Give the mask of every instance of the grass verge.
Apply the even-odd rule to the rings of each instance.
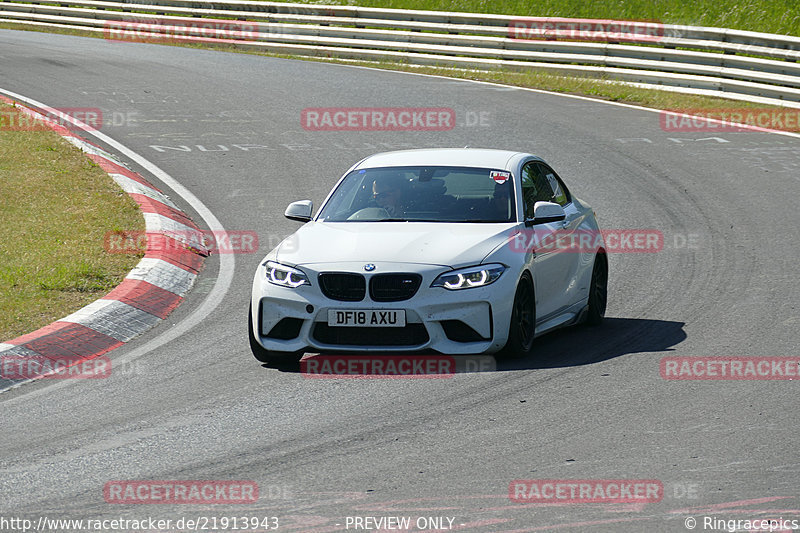
[[[717,27],[800,36],[800,19],[797,0],[577,0],[346,0],[311,0],[304,3],[327,5],[348,5],[400,9],[483,13],[522,16],[583,18],[626,20],[646,20],[672,24]],[[291,2],[297,0],[277,0]]]
[[[107,253],[104,248],[105,232],[116,230],[144,230],[144,221],[137,205],[108,175],[78,149],[47,128],[14,132],[7,126],[16,112],[12,106],[0,104],[4,127],[0,129],[0,219],[3,228],[0,237],[0,342],[32,331],[62,317],[99,298],[117,285],[139,260],[141,255]]]

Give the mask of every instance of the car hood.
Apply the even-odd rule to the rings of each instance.
[[[414,222],[310,222],[280,244],[276,250],[276,260],[287,265],[346,262],[394,262],[428,264],[457,267],[480,263],[492,250],[507,240],[516,223],[436,223]]]

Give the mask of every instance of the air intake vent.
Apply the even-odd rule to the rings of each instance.
[[[313,327],[312,334],[315,340],[323,344],[336,345],[342,345],[370,347],[375,346],[419,346],[425,344],[429,339],[428,333],[423,324],[419,323],[408,324],[404,327],[334,327],[322,322],[316,322]]]

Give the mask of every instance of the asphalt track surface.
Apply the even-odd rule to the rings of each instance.
[[[233,282],[217,306],[197,325],[183,332],[181,322],[201,308],[219,276],[219,256],[212,256],[185,303],[163,324],[110,355],[123,371],[101,380],[39,380],[0,395],[0,516],[60,518],[278,516],[282,531],[344,531],[347,516],[445,516],[462,531],[532,531],[556,529],[603,531],[686,531],[685,517],[723,519],[799,517],[798,381],[665,381],[658,371],[663,356],[797,356],[800,319],[798,212],[800,139],[765,133],[671,133],[661,130],[657,113],[580,99],[476,83],[326,64],[181,48],[2,30],[0,34],[0,86],[52,106],[101,108],[107,118],[126,115],[130,120],[101,130],[158,166],[197,196],[228,230],[256,230],[262,243],[260,253],[234,256]],[[318,205],[337,178],[354,162],[374,152],[403,148],[465,146],[520,150],[541,155],[557,169],[575,194],[593,205],[604,228],[655,228],[664,232],[665,248],[657,254],[611,254],[608,320],[600,329],[572,328],[539,339],[535,358],[498,366],[498,372],[462,373],[448,379],[309,379],[294,371],[262,366],[251,357],[246,338],[247,306],[253,271],[267,250],[299,225],[282,217],[288,202],[309,197]],[[252,480],[260,484],[260,501],[249,505],[120,505],[105,503],[102,489],[109,480],[210,480]],[[451,107],[459,125],[447,132],[311,132],[299,126],[304,107]],[[508,484],[515,479],[656,479],[664,484],[663,500],[646,504],[521,504],[508,500]],[[172,197],[203,226],[203,221],[182,198]]]

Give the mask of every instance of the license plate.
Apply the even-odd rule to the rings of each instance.
[[[405,310],[328,310],[328,326],[353,327],[404,327],[406,324]]]

